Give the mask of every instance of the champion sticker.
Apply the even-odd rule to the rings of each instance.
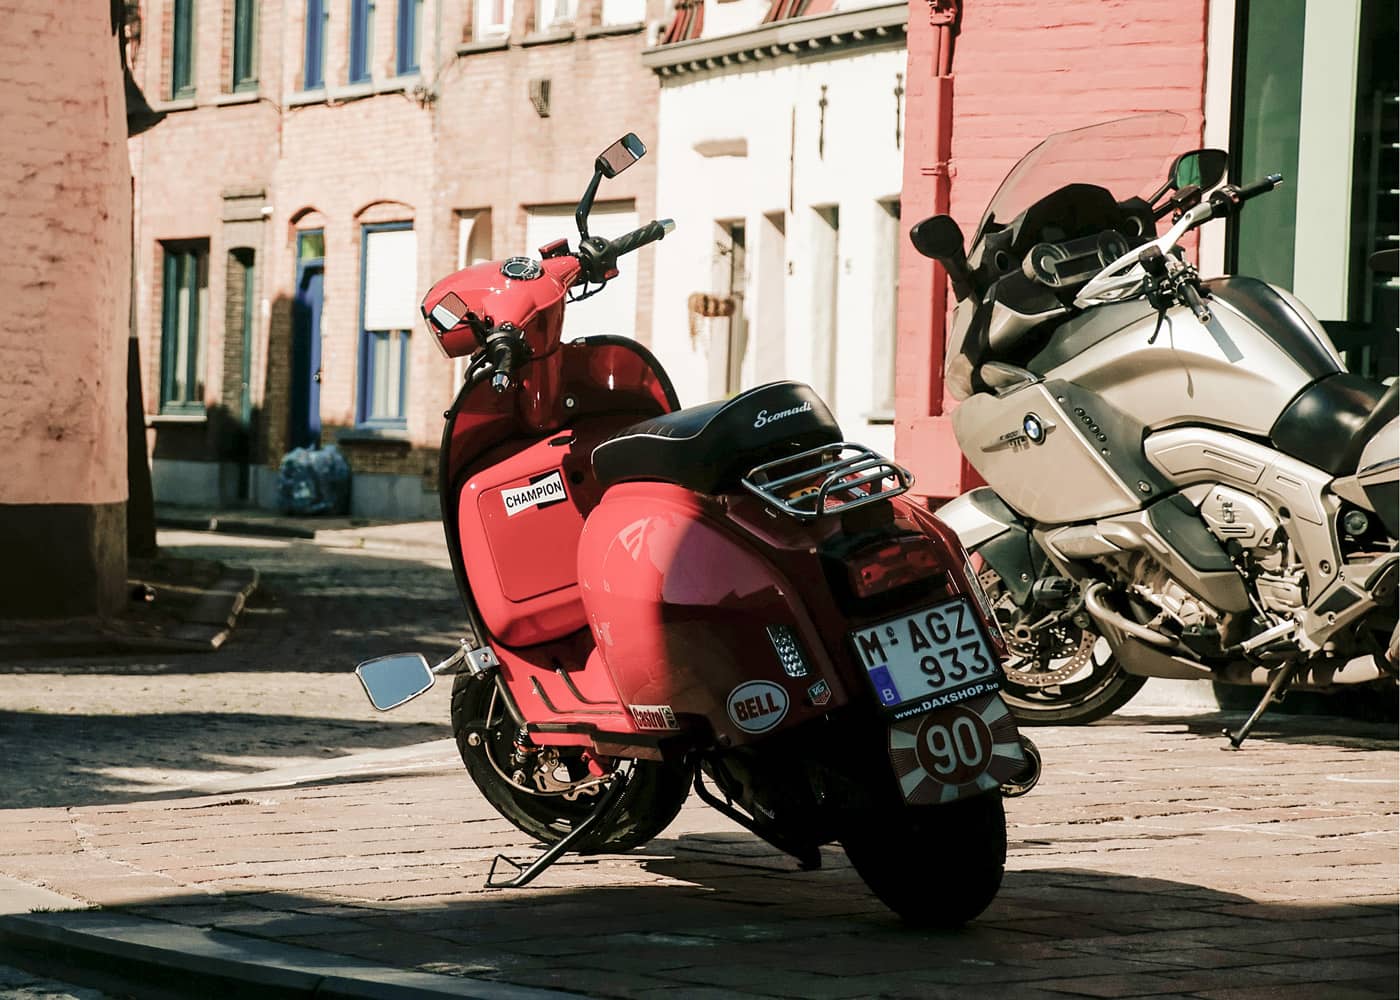
[[[628,707],[639,729],[658,731],[674,731],[679,729],[679,723],[670,705],[629,705]]]
[[[750,681],[735,687],[727,699],[728,715],[735,725],[748,733],[761,733],[773,728],[780,723],[788,711],[789,701],[786,691],[779,685],[766,681]]]
[[[549,473],[532,478],[529,484],[521,487],[503,489],[501,494],[507,515],[513,516],[533,508],[541,509],[566,501],[568,497],[559,469]]]

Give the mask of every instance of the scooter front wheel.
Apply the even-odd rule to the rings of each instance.
[[[939,929],[955,929],[976,917],[992,902],[1002,882],[1007,844],[1005,816],[1001,793],[994,792],[944,805],[911,807],[876,815],[847,832],[840,840],[856,872],[877,897],[911,926]]]
[[[562,775],[571,772],[581,777],[576,789],[533,781],[517,757],[517,728],[505,708],[495,678],[478,679],[459,673],[454,683],[451,705],[452,730],[462,759],[477,788],[499,814],[523,832],[548,845],[558,841],[592,813],[603,785],[589,782],[577,749],[561,755],[551,769]],[[580,853],[622,852],[644,844],[662,832],[676,816],[688,795],[691,780],[684,768],[662,762],[637,761],[629,785],[593,834],[580,841]]]

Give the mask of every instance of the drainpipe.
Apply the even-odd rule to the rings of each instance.
[[[933,202],[932,215],[949,213],[951,180],[950,170],[953,102],[953,83],[952,68],[953,42],[960,13],[960,0],[928,0],[929,22],[935,33],[931,120],[934,124],[932,163],[927,169],[931,174]],[[926,404],[928,415],[941,415],[943,411],[943,360],[946,332],[948,280],[942,267],[936,264],[932,293],[931,358],[932,367]]]

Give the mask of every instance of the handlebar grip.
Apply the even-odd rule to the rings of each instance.
[[[485,348],[488,360],[493,371],[491,382],[493,389],[498,393],[506,391],[512,384],[511,374],[514,367],[515,353],[509,336],[497,334],[488,341]]]
[[[1242,187],[1227,184],[1210,195],[1211,218],[1227,217],[1237,214],[1243,203],[1248,200],[1271,191],[1284,180],[1281,174],[1275,173],[1253,183]]]
[[[1282,174],[1276,173],[1269,175],[1262,179],[1239,189],[1238,199],[1242,202],[1272,190],[1284,180]]]
[[[1195,285],[1192,281],[1184,281],[1180,286],[1180,295],[1182,300],[1192,311],[1198,320],[1204,325],[1211,321],[1211,312],[1204,304]]]
[[[661,239],[675,229],[674,220],[655,220],[608,243],[609,256],[616,258],[634,251],[647,244]]]

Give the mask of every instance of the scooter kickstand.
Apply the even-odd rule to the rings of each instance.
[[[1227,736],[1232,749],[1238,750],[1258,721],[1272,702],[1281,699],[1302,665],[1295,662],[1282,667],[1274,676],[1263,696],[1250,716],[1237,732],[1233,733],[1227,728],[1222,730],[1222,735]]]
[[[620,798],[633,776],[633,765],[629,760],[619,764],[614,776],[593,810],[575,827],[566,835],[545,850],[527,866],[523,866],[504,855],[498,854],[493,861],[485,883],[486,887],[496,889],[519,888],[527,885],[554,863],[576,843],[589,833],[596,824]],[[497,880],[497,869],[503,863],[509,866],[516,874],[507,879]]]

